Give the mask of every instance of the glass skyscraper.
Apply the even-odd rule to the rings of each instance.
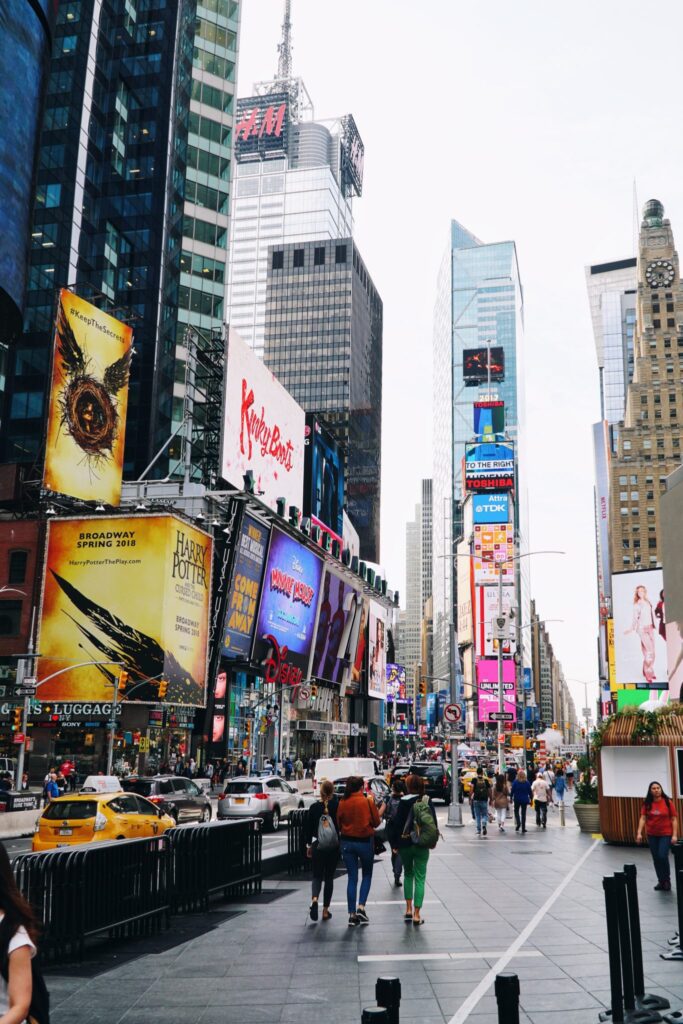
[[[633,343],[636,319],[637,262],[635,257],[585,267],[585,274],[600,377],[601,415],[611,427],[623,419],[625,408],[627,387],[632,379],[634,362]]]
[[[193,325],[208,333],[221,330],[226,273],[234,85],[239,31],[239,3],[234,0],[64,0],[59,5],[40,151],[24,331],[11,352],[1,445],[3,460],[33,462],[40,460],[56,294],[60,287],[68,287],[133,326],[135,350],[131,373],[124,474],[138,476],[183,418],[187,326]],[[180,451],[177,439],[149,475],[163,476],[178,469]]]

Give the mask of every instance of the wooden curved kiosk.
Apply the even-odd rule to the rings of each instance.
[[[623,713],[611,717],[602,734],[597,766],[599,792],[600,830],[605,840],[613,843],[634,844],[642,804],[650,782],[659,781],[675,803],[679,822],[683,822],[683,707],[675,705],[675,712],[671,706],[663,712],[643,712]]]

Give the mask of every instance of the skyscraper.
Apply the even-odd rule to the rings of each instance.
[[[35,461],[40,455],[56,290],[66,286],[134,326],[135,357],[132,364],[125,457],[125,475],[138,476],[182,421],[186,410],[185,364],[187,327],[192,324],[207,335],[221,330],[225,289],[234,84],[238,46],[240,5],[236,0],[214,0],[200,7],[189,0],[149,4],[134,0],[68,0],[59,6],[40,153],[24,333],[11,353],[1,451],[4,461]],[[178,468],[179,445],[176,439],[149,474],[164,476]]]
[[[320,414],[345,452],[346,509],[360,537],[360,553],[363,560],[380,561],[380,527],[383,304],[352,238],[275,245],[270,248],[267,276],[264,362],[305,411]]]
[[[421,676],[432,675],[427,663],[431,657],[423,661],[423,641],[425,608],[431,596],[432,586],[432,479],[423,479],[421,485],[422,501],[415,506],[415,519],[406,524],[406,580],[405,611],[403,615],[400,652],[400,661],[406,668],[407,683],[413,687],[417,678],[418,666],[422,666]]]

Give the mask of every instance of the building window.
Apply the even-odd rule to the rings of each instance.
[[[658,313],[660,312],[660,308],[659,303],[652,302],[652,312],[654,313]]]
[[[619,485],[623,485],[627,484],[628,479],[627,476],[619,476]]]
[[[673,302],[667,302],[666,307],[666,311],[671,313],[674,312],[674,307]]]
[[[283,269],[284,265],[284,250],[277,250],[272,253],[272,270],[279,270]]]
[[[347,249],[346,245],[337,245],[335,249],[335,264],[346,264],[347,260]]]
[[[627,550],[629,549],[630,543],[629,539],[627,538],[623,538],[622,541],[622,547]]]
[[[9,637],[18,636],[20,632],[20,626],[22,606],[22,601],[0,601],[0,637]]]
[[[314,247],[314,266],[321,266],[325,265],[325,247]]]
[[[654,550],[657,548],[657,541],[656,537],[648,537],[648,548]]]
[[[28,558],[28,552],[24,550],[11,551],[9,557],[9,564],[8,583],[11,584],[25,583]]]
[[[304,268],[304,249],[295,249],[293,252],[293,268]]]

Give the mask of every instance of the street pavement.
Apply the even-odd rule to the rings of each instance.
[[[586,1024],[609,1004],[609,982],[602,877],[632,862],[637,865],[647,990],[669,997],[674,1010],[683,1006],[683,963],[663,962],[659,957],[676,926],[676,895],[654,892],[655,877],[647,850],[614,847],[580,833],[571,810],[562,829],[556,812],[550,814],[548,831],[537,830],[532,818],[527,835],[515,834],[512,822],[503,836],[490,827],[487,839],[477,839],[466,804],[463,829],[444,829],[445,840],[430,857],[423,928],[404,925],[401,892],[395,888],[387,854],[376,863],[368,908],[370,926],[348,929],[345,902],[346,877],[340,872],[335,885],[332,921],[314,924],[308,920],[309,882],[306,876],[266,878],[262,896],[214,905],[211,913],[175,919],[170,931],[157,938],[94,947],[83,964],[48,969],[53,1024],[275,1024],[360,1024],[362,1007],[374,1004],[374,984],[379,975],[399,976],[402,984],[401,1020],[433,1024],[496,1024],[497,1014],[493,983],[497,972],[516,972],[521,983],[521,1021],[533,1024]]]

